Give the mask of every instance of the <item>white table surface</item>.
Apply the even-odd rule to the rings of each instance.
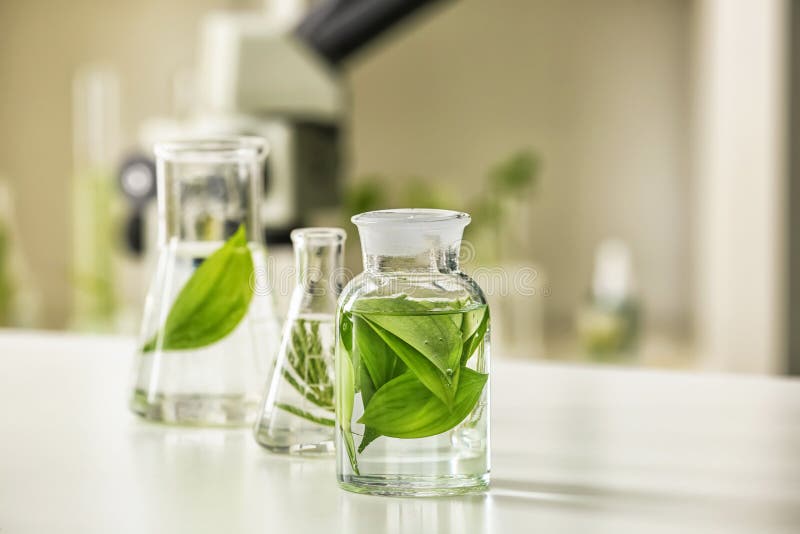
[[[430,499],[403,499],[355,495],[340,490],[334,482],[334,460],[300,460],[272,455],[256,445],[247,430],[210,430],[166,427],[141,421],[125,409],[133,342],[127,339],[0,331],[0,534],[35,533],[395,533],[574,533],[800,532],[800,381],[503,362],[495,361],[492,378],[492,488],[486,495]]]

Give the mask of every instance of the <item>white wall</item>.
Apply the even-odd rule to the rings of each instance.
[[[783,367],[785,316],[785,210],[786,186],[785,151],[787,107],[785,103],[787,8],[786,0],[698,0],[697,5],[696,166],[697,296],[696,300],[698,343],[706,364],[715,369],[754,372],[776,372]]]
[[[130,142],[140,122],[147,117],[169,112],[171,78],[178,68],[190,65],[197,37],[197,23],[206,10],[234,5],[235,0],[186,0],[163,2],[156,0],[118,1],[91,0],[53,1],[1,0],[0,5],[0,173],[14,186],[23,245],[43,297],[44,327],[64,327],[70,308],[70,288],[73,281],[70,272],[70,181],[72,170],[72,77],[77,68],[89,62],[104,62],[117,68],[121,76],[123,126]]]
[[[529,231],[529,257],[547,268],[553,291],[547,301],[551,324],[567,323],[587,284],[594,245],[605,236],[620,236],[632,244],[649,321],[667,332],[690,331],[696,306],[699,329],[722,341],[731,330],[741,332],[709,352],[733,351],[744,364],[718,363],[723,367],[769,369],[766,360],[750,368],[747,354],[776,352],[779,285],[773,285],[780,244],[770,212],[781,192],[773,177],[762,187],[746,175],[775,177],[773,125],[782,112],[770,104],[778,65],[760,60],[773,57],[781,0],[459,0],[356,60],[347,73],[353,99],[351,154],[354,176],[377,171],[393,176],[419,175],[440,178],[466,196],[478,191],[486,167],[520,147],[530,146],[542,152],[545,168]],[[63,326],[69,306],[67,190],[71,169],[70,82],[75,66],[102,58],[115,63],[123,73],[124,124],[129,135],[143,118],[168,111],[169,75],[191,60],[198,20],[206,9],[248,1],[204,0],[200,2],[111,2],[76,0],[60,8],[49,3],[8,0],[0,2],[0,171],[16,185],[21,226],[27,252],[46,299],[48,326]],[[717,217],[697,208],[703,198],[728,198],[706,192],[695,198],[690,165],[692,112],[692,56],[713,43],[722,60],[719,78],[703,98],[715,99],[721,87],[747,89],[743,100],[724,100],[704,118],[713,132],[725,133],[726,116],[744,120],[732,124],[751,137],[720,136],[710,152],[718,163],[704,187],[724,188],[729,172],[744,184],[731,204],[755,224],[738,226],[755,251],[740,262],[730,237],[708,257],[704,255],[736,218],[736,211]],[[725,42],[712,40],[709,26],[695,26],[695,5],[768,7],[758,15],[740,14],[726,22]],[[737,307],[736,287],[750,275],[757,281],[745,290],[754,303],[750,313],[722,323],[709,320]],[[716,269],[702,271],[705,266],[736,265],[714,284]],[[745,34],[755,38],[755,49],[738,39]],[[746,117],[736,111],[753,102]],[[694,268],[703,273],[694,288]]]
[[[354,65],[350,78],[353,92],[352,153],[355,175],[378,171],[397,177],[416,175],[440,178],[466,193],[476,192],[487,166],[520,147],[532,146],[544,157],[543,183],[529,230],[529,256],[546,268],[553,287],[547,305],[551,322],[568,321],[587,286],[595,243],[612,234],[628,241],[632,246],[649,321],[669,331],[686,332],[690,323],[692,300],[688,159],[689,129],[691,3],[683,0],[465,0],[454,3]]]

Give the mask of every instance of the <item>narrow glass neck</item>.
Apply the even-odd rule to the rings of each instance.
[[[453,244],[449,246],[432,247],[417,254],[405,255],[371,253],[368,247],[364,246],[363,262],[365,271],[375,273],[424,273],[437,272],[444,273],[455,272],[459,270],[459,244]]]
[[[219,141],[190,141],[156,146],[157,160],[159,222],[159,237],[162,244],[173,240],[199,242],[225,240],[243,224],[249,241],[260,242],[262,238],[259,216],[260,180],[262,174],[263,152],[247,138]]]
[[[300,305],[305,311],[317,313],[334,313],[338,297],[343,286],[343,249],[345,234],[343,230],[332,228],[308,228],[293,231],[291,236],[294,247],[297,278],[297,286],[296,293],[300,294],[301,300]]]

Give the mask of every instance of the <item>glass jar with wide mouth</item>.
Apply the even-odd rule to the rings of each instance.
[[[477,284],[459,269],[459,255],[463,230],[471,219],[466,213],[428,209],[400,209],[370,212],[354,216],[351,221],[359,228],[365,270],[346,286],[338,303],[336,340],[336,423],[337,475],[341,487],[356,492],[393,495],[443,495],[482,491],[489,483],[489,311],[485,296]]]
[[[280,341],[280,329],[268,285],[266,252],[259,215],[261,195],[260,186],[266,149],[264,140],[256,137],[178,140],[156,145],[159,228],[159,259],[146,300],[130,405],[134,412],[148,419],[175,424],[223,426],[242,426],[253,422],[269,368]]]

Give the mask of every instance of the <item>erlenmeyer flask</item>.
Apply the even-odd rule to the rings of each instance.
[[[158,192],[160,255],[155,275],[146,300],[130,409],[146,418],[171,423],[202,425],[243,425],[254,421],[269,366],[279,345],[279,327],[267,281],[266,253],[259,218],[260,184],[265,153],[264,142],[258,138],[233,138],[216,140],[197,140],[156,145]]]
[[[291,236],[295,251],[297,280],[293,293],[278,355],[259,419],[255,427],[255,437],[260,444],[274,452],[310,455],[333,453],[334,415],[333,385],[334,381],[333,352],[334,346],[334,319],[338,298],[342,285],[342,259],[345,231],[335,228],[307,228],[293,231]]]

